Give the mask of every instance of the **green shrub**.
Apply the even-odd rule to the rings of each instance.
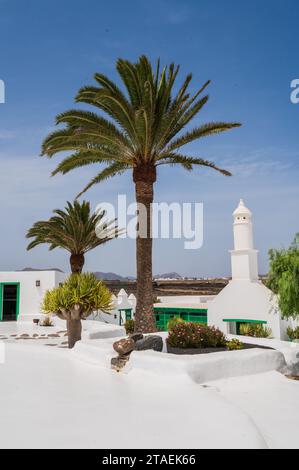
[[[184,323],[184,320],[182,318],[178,317],[175,317],[171,318],[168,322],[167,327],[168,331],[171,331],[176,324],[180,323]]]
[[[247,336],[263,338],[267,338],[271,336],[272,332],[270,328],[266,327],[262,324],[254,323],[248,323],[240,325],[240,334],[243,335]]]
[[[224,347],[226,344],[226,339],[224,334],[217,328],[199,324],[191,322],[178,322],[169,333],[167,340],[167,343],[171,346],[185,349],[190,348]]]
[[[240,327],[240,335],[249,336],[253,336],[252,333],[251,324],[249,323],[244,323],[246,324],[241,324]]]
[[[266,338],[267,338],[271,337],[272,333],[271,329],[270,328],[265,326],[261,324],[259,324],[256,326],[255,333],[255,337]]]
[[[73,274],[69,276],[63,284],[46,292],[42,304],[41,308],[43,312],[49,314],[54,313],[60,318],[66,320],[67,326],[69,348],[74,347],[75,343],[81,339],[81,333],[82,329],[81,320],[86,318],[95,311],[102,310],[108,313],[113,307],[111,293],[107,287],[91,273],[85,273],[81,274]]]
[[[287,329],[287,334],[290,340],[294,340],[299,339],[299,326],[293,328],[289,326]]]
[[[243,349],[244,345],[242,342],[237,339],[231,339],[233,340],[229,341],[226,343],[228,350],[238,350]]]
[[[132,319],[128,319],[128,321],[127,319],[124,325],[126,333],[126,334],[130,334],[134,333],[135,323],[136,322]]]
[[[91,273],[85,273],[81,274],[73,274],[69,276],[63,284],[46,292],[41,307],[43,312],[48,314],[55,313],[61,318],[68,319],[80,319],[88,317],[94,310],[103,310],[108,313],[112,307],[111,293],[107,287]]]
[[[54,326],[54,324],[52,320],[51,319],[50,315],[46,315],[43,319],[43,320],[39,322],[39,325],[45,327],[50,327]]]

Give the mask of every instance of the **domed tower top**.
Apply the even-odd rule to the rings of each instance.
[[[233,213],[234,221],[234,246],[235,250],[242,250],[253,249],[252,219],[252,213],[245,205],[243,200],[241,198],[238,206]]]
[[[251,219],[252,215],[252,212],[246,207],[243,199],[241,198],[238,206],[233,213],[234,218],[241,222],[242,220],[246,220]]]

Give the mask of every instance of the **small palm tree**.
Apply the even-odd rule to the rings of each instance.
[[[108,115],[110,119],[89,111],[74,109],[57,116],[57,124],[65,124],[64,128],[51,133],[45,140],[42,147],[42,154],[50,157],[59,152],[70,151],[74,152],[60,163],[53,174],[61,173],[65,174],[72,170],[89,164],[106,165],[96,175],[80,194],[96,184],[131,169],[134,184],[137,203],[145,207],[147,216],[146,236],[136,238],[137,265],[137,287],[136,330],[144,332],[149,332],[155,330],[152,308],[152,248],[150,207],[153,201],[153,186],[157,177],[157,168],[161,165],[179,165],[189,171],[195,166],[209,167],[225,175],[230,175],[229,172],[200,157],[183,154],[180,150],[183,146],[196,140],[240,126],[238,123],[212,122],[200,125],[188,131],[180,133],[202,109],[208,100],[208,95],[201,96],[211,81],[207,81],[193,96],[188,90],[192,75],[188,75],[175,94],[174,89],[179,69],[172,64],[160,70],[159,60],[155,72],[147,57],[141,56],[136,64],[119,58],[116,65],[117,71],[125,87],[125,93],[105,75],[98,73],[94,76],[98,86],[86,86],[79,91],[75,101],[91,105]]]
[[[90,203],[86,201],[81,202],[75,201],[74,203],[68,202],[64,210],[57,209],[53,211],[55,215],[46,221],[37,221],[28,231],[26,237],[34,239],[28,244],[27,251],[41,244],[49,244],[49,250],[60,248],[64,249],[70,253],[70,264],[72,273],[81,273],[84,265],[84,254],[114,238],[118,235],[118,230],[115,226],[115,221],[104,222],[105,211],[100,211],[91,214]]]

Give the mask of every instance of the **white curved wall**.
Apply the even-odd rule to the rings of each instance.
[[[267,321],[267,326],[271,328],[273,337],[284,339],[285,335],[277,305],[277,301],[275,296],[273,296],[272,292],[259,281],[253,282],[238,280],[233,280],[227,285],[209,305],[208,314],[208,324],[216,326],[226,334],[231,333],[230,328],[230,323],[222,321],[225,319],[235,319],[254,320]]]

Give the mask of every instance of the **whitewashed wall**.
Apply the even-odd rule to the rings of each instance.
[[[217,296],[215,295],[189,295],[177,296],[173,295],[175,296],[159,296],[157,297],[160,302],[163,303],[186,304],[184,303],[193,304],[191,303],[197,304],[204,303],[208,302],[212,300]]]
[[[11,282],[20,282],[20,300],[18,321],[32,321],[33,318],[40,318],[42,314],[40,307],[44,295],[47,290],[59,285],[59,283],[64,281],[67,275],[57,271],[52,270],[48,271],[32,271],[10,272],[0,272],[0,283]],[[36,287],[36,280],[40,280],[40,286]]]
[[[280,339],[286,339],[285,331],[287,322],[282,322],[280,314],[277,305],[277,300],[273,293],[260,282],[241,281],[233,280],[227,285],[209,305],[208,314],[208,324],[219,327],[225,334],[233,333],[230,328],[231,324],[222,320],[225,319],[259,320],[268,322],[266,326],[271,328],[273,337]]]

